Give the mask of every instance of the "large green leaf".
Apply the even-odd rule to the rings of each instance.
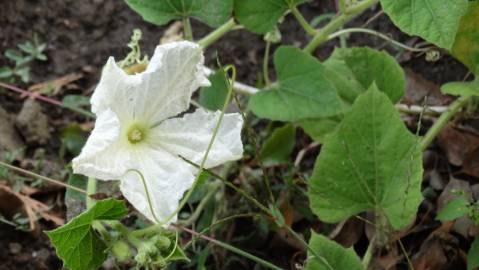
[[[353,248],[346,249],[337,243],[329,239],[322,235],[317,234],[313,232],[309,243],[309,247],[318,255],[325,259],[329,266],[325,265],[325,263],[318,259],[312,254],[308,252],[308,261],[307,259],[305,270],[328,270],[332,269],[339,270],[360,270],[364,269],[359,258],[355,252]]]
[[[257,116],[273,120],[288,121],[296,121],[309,118],[326,117],[336,115],[342,112],[344,108],[343,104],[337,93],[336,88],[333,83],[328,80],[325,67],[317,60],[311,56],[297,48],[288,46],[283,46],[276,50],[274,58],[274,63],[279,81],[279,85],[269,90],[263,90],[251,97],[249,107]]]
[[[464,15],[467,9],[467,0],[380,0],[382,6],[385,12],[391,19],[402,31],[411,35],[417,35],[428,41],[448,50],[452,48],[461,17]]]
[[[336,49],[328,60],[324,64],[327,68],[327,77],[335,85],[339,95],[346,104],[352,104],[360,93],[365,92],[371,85],[374,82],[381,91],[388,95],[388,96],[393,103],[398,102],[404,94],[406,83],[404,71],[394,58],[387,53],[369,48],[366,47],[362,48],[358,48]],[[309,119],[298,122],[305,132],[317,141],[323,141],[326,135],[336,130],[337,125],[342,121],[342,115],[318,119]]]
[[[355,87],[358,89],[352,89],[344,87],[337,87],[344,90],[340,92],[341,97],[347,96],[351,99],[351,93],[356,94],[353,99],[360,93],[364,92],[370,87],[373,82],[377,85],[378,89],[386,94],[391,100],[394,103],[398,102],[404,94],[406,83],[404,71],[394,58],[386,52],[366,47],[354,48],[336,49],[331,56],[325,63],[327,67],[343,76],[342,78],[334,81],[336,85],[350,82],[350,87]]]
[[[466,65],[477,76],[479,76],[479,6],[479,1],[473,1],[469,3],[467,13],[461,20],[459,28],[456,37],[454,45],[452,49],[452,54]]]
[[[256,33],[263,34],[273,30],[279,19],[284,15],[287,10],[296,5],[306,1],[307,0],[235,0],[234,3],[235,16],[237,20],[249,30]]]
[[[208,77],[209,81],[211,82],[211,86],[207,87],[204,87],[200,90],[199,103],[205,108],[213,111],[220,110],[223,108],[225,101],[227,97],[229,86],[224,70],[220,69],[213,74]]]
[[[147,21],[159,25],[165,24],[175,19],[179,19],[185,17],[193,17],[213,27],[218,26],[225,22],[230,18],[233,6],[233,0],[126,0],[126,2],[132,9],[138,13]]]
[[[266,165],[274,165],[287,162],[290,160],[290,155],[294,148],[296,136],[296,129],[293,124],[288,124],[284,126],[279,128],[278,128],[273,131],[271,135],[265,142],[260,152],[260,158],[262,162]]]
[[[416,137],[408,131],[401,119],[399,114],[388,97],[373,85],[368,91],[358,97],[351,110],[345,116],[335,133],[327,137],[315,166],[309,187],[309,196],[311,208],[324,222],[337,222],[364,211],[373,210],[386,217],[392,226],[397,229],[407,225],[414,219],[418,206],[423,199],[420,191],[422,174],[421,151]]]
[[[71,220],[68,224],[46,233],[48,235],[56,249],[58,255],[64,262],[64,266],[72,270],[88,270],[97,269],[103,263],[107,256],[106,251],[107,247],[97,234],[93,228],[92,223],[97,220],[113,220],[121,218],[127,214],[128,210],[122,201],[111,199],[98,201],[92,208]]]
[[[446,94],[456,95],[461,96],[479,96],[479,80],[477,77],[476,79],[472,81],[462,82],[453,82],[447,83],[442,86],[441,87],[441,91]]]

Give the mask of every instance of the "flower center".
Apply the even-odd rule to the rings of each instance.
[[[127,134],[128,141],[132,144],[136,144],[144,140],[145,138],[145,130],[138,125],[134,124],[136,125],[131,126],[128,131]]]

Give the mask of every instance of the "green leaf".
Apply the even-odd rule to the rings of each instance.
[[[308,251],[308,260],[306,261],[306,265],[305,270],[328,270],[332,269],[339,270],[362,270],[364,269],[358,256],[355,252],[353,248],[346,249],[337,243],[329,239],[322,235],[313,232],[309,243],[309,247],[317,254],[322,257],[326,260],[330,267],[327,266]]]
[[[64,106],[72,108],[79,108],[83,106],[89,106],[90,104],[90,99],[87,97],[80,95],[66,95],[63,99],[62,101]]]
[[[393,22],[397,26],[404,32],[411,35],[417,35],[430,42],[438,46],[449,50],[452,48],[461,17],[464,15],[467,9],[467,1],[463,0],[380,0],[383,9]]]
[[[222,109],[224,104],[227,97],[229,85],[226,79],[225,73],[222,69],[217,71],[208,78],[211,83],[211,87],[205,87],[200,90],[199,103],[205,108],[214,111]]]
[[[126,2],[131,8],[142,16],[144,20],[159,25],[164,25],[172,20],[179,19],[186,17],[193,17],[213,27],[219,26],[224,23],[230,18],[233,7],[233,0],[126,0]]]
[[[13,70],[10,68],[6,66],[2,67],[0,67],[0,78],[7,78],[13,76]]]
[[[319,142],[323,142],[328,134],[332,133],[336,130],[342,119],[339,115],[334,117],[315,119],[311,119],[303,120],[298,122],[299,126],[315,141]]]
[[[108,199],[97,202],[92,208],[71,220],[68,224],[46,233],[48,235],[56,249],[58,255],[64,262],[64,266],[72,270],[88,270],[97,269],[104,261],[107,257],[106,251],[107,247],[97,234],[93,228],[92,223],[97,220],[113,220],[121,218],[127,214],[128,210],[123,202],[113,199]]]
[[[384,214],[394,228],[398,229],[407,225],[414,219],[422,197],[420,190],[422,177],[421,149],[418,145],[418,138],[410,133],[402,121],[399,114],[388,97],[373,85],[369,90],[358,97],[351,110],[345,116],[335,133],[327,137],[315,166],[309,187],[309,197],[312,210],[322,220],[328,222],[337,222],[364,211],[377,210],[380,214]]]
[[[462,17],[452,50],[452,54],[458,59],[462,62],[477,76],[479,76],[479,16],[476,14],[479,14],[479,1],[471,1],[468,5],[468,9],[466,14]]]
[[[271,89],[261,91],[250,98],[249,107],[257,116],[273,120],[288,121],[296,121],[311,118],[327,117],[339,114],[343,111],[344,106],[337,93],[335,86],[327,79],[325,67],[317,60],[311,56],[297,48],[288,46],[283,46],[276,50],[274,58],[274,63],[279,81],[279,85]]]
[[[331,82],[335,85],[339,95],[346,104],[353,104],[358,95],[366,91],[374,81],[381,92],[387,94],[393,103],[398,102],[404,94],[406,83],[404,71],[394,58],[387,53],[366,47],[363,48],[346,48],[336,49],[328,60],[324,64],[327,68],[327,76]],[[304,130],[304,131],[316,141],[322,142],[325,136],[335,131],[343,116],[338,115],[333,117],[303,120],[298,123]]]
[[[290,158],[289,158],[294,148],[296,137],[296,129],[293,124],[288,124],[284,126],[279,128],[278,128],[273,131],[271,135],[265,142],[260,152],[259,158],[266,166],[270,166],[288,162]]]
[[[85,131],[76,123],[74,123],[63,129],[62,128],[61,135],[60,135],[62,143],[66,148],[69,152],[76,156],[80,154],[81,150],[86,142],[86,136],[87,138]]]
[[[12,49],[7,49],[4,54],[6,58],[7,58],[17,63],[19,62],[23,62],[24,56],[19,52]]]
[[[467,270],[472,270],[478,267],[479,267],[479,237],[476,237],[474,240],[468,253],[467,260]]]
[[[468,200],[462,196],[459,197],[448,202],[439,212],[436,218],[437,220],[444,221],[449,221],[463,216],[469,213],[469,206],[470,204]]]
[[[306,1],[307,0],[260,0],[262,1],[254,0],[234,0],[234,6],[235,16],[238,21],[249,30],[255,33],[264,34],[273,30],[281,17],[285,14],[288,9]]]
[[[366,91],[371,85],[374,82],[380,91],[384,92],[391,100],[393,103],[397,103],[403,96],[405,91],[406,85],[405,73],[394,57],[385,52],[366,47],[354,48],[336,49],[325,64],[329,68],[343,75],[342,78],[332,81],[336,84],[348,82],[358,82],[343,87],[336,87],[339,89],[346,89],[340,92],[340,97],[347,96],[354,100],[358,94]],[[351,89],[351,87],[358,87],[358,89]]]
[[[474,81],[462,82],[452,82],[444,84],[441,88],[442,93],[447,94],[449,94],[459,96],[479,96],[479,80],[477,77]]]

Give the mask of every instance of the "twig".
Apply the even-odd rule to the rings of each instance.
[[[203,239],[221,247],[232,252],[242,256],[256,262],[261,265],[270,269],[277,270],[281,270],[283,269],[279,267],[254,255],[235,247],[228,244],[220,241],[208,236],[204,235],[201,234],[193,230],[177,225],[170,225],[185,232],[186,232],[192,235]]]
[[[43,180],[67,188],[80,192],[84,194],[88,193],[84,190],[80,188],[64,183],[60,181],[49,178],[29,171],[12,165],[8,164],[4,162],[0,161],[0,166],[3,166],[7,168],[24,174],[29,176]]]

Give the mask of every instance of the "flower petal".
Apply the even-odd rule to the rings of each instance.
[[[92,97],[92,111],[96,113],[104,109],[109,108],[115,112],[122,122],[137,119],[154,124],[185,111],[189,106],[192,93],[200,87],[209,85],[203,64],[204,60],[201,48],[197,44],[186,41],[181,41],[158,46],[145,72],[133,75],[127,75],[122,69],[118,67],[113,58],[109,59],[103,70],[102,77]]]
[[[74,173],[81,174],[103,180],[107,180],[118,179],[125,171],[125,167],[129,162],[130,157],[120,139],[120,123],[118,118],[114,112],[108,109],[99,113],[93,130],[79,156],[72,160]]]
[[[133,115],[133,109],[132,102],[137,94],[138,94],[136,90],[141,84],[142,79],[140,75],[127,75],[116,63],[113,57],[110,57],[103,69],[101,78],[90,100],[93,113],[97,114],[104,110],[109,109],[116,113],[118,117],[122,120]]]
[[[190,188],[195,178],[194,174],[197,170],[185,162],[163,150],[158,148],[150,148],[148,145],[141,148],[136,148],[135,159],[137,163],[136,169],[143,175],[150,197],[154,214],[152,214],[143,182],[139,174],[134,171],[128,171],[121,179],[120,189],[127,200],[141,213],[152,222],[157,223],[156,219],[163,223],[175,211],[179,204],[180,199],[183,197],[185,191]],[[175,216],[164,226],[176,221],[177,217]]]
[[[156,123],[173,116],[175,116],[189,108],[191,97],[194,91],[201,87],[210,85],[206,75],[206,69],[204,66],[204,58],[201,47],[195,43],[187,41],[180,41],[161,45],[157,47],[148,67],[143,81],[144,92],[137,105],[144,110],[140,113],[151,119]]]
[[[199,164],[203,158],[214,131],[216,125],[222,112],[208,112],[203,109],[199,109],[195,112],[190,114],[186,114],[181,118],[174,118],[166,120],[157,127],[152,130],[151,141],[159,145],[174,155],[178,155]],[[241,132],[243,120],[240,114],[236,113],[225,114],[219,130],[217,134],[213,145],[209,153],[205,167],[209,168],[217,166],[228,161],[236,160],[241,158],[243,153],[243,147],[241,139]]]

